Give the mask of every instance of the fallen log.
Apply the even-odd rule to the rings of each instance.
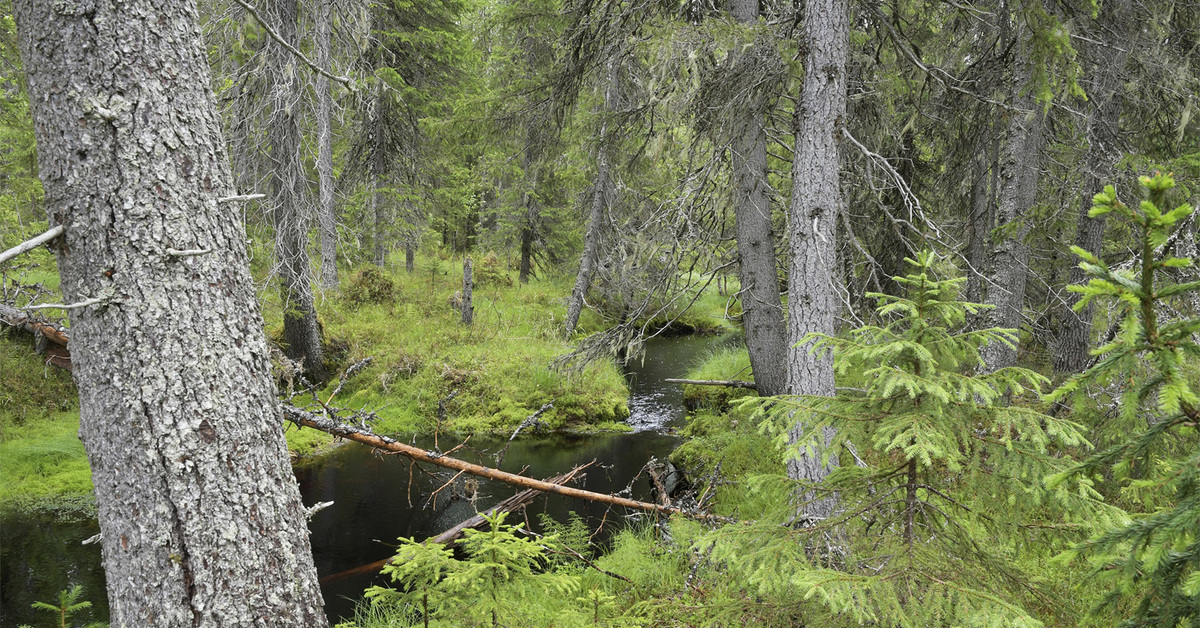
[[[533,489],[526,489],[500,502],[494,506],[465,520],[434,537],[427,539],[426,543],[453,544],[468,529],[477,527],[485,523],[487,517],[491,517],[500,512],[510,512],[528,504],[541,492]],[[320,583],[324,584],[368,573],[377,573],[387,564],[392,561],[393,556],[381,560],[320,578]],[[573,480],[577,474],[594,463],[589,463],[562,474],[549,478],[545,481],[560,485]]]
[[[58,327],[37,318],[20,309],[4,304],[0,304],[0,320],[6,324],[23,330],[32,334],[41,334],[54,343],[66,347],[69,340],[69,332],[64,328]]]
[[[739,388],[756,390],[756,386],[755,382],[738,380],[703,380],[681,379],[673,379],[669,378],[663,380],[668,383],[675,383],[706,386],[718,386]]]
[[[680,508],[650,503],[568,487],[466,462],[446,455],[421,449],[369,431],[322,417],[288,404],[283,404],[284,418],[297,425],[317,429],[338,437],[368,445],[389,452],[397,453],[416,460],[523,487],[529,489],[639,510],[664,514],[676,514],[697,519],[730,522],[729,518],[713,515],[689,512]]]

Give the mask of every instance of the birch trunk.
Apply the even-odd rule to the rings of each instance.
[[[234,194],[194,2],[129,1],[91,4],[86,11],[67,3],[20,2],[15,5],[50,222],[67,227],[57,253],[64,297],[70,302],[98,296],[103,302],[70,311],[72,355],[81,408],[80,432],[94,476],[112,626],[326,626],[299,492],[288,462],[247,255],[245,230],[237,210],[216,200]],[[208,254],[181,256],[170,251],[207,250]]]
[[[741,290],[742,318],[753,376],[760,396],[782,395],[787,385],[785,323],[776,268],[775,241],[768,192],[765,117],[765,104],[760,97],[753,97],[747,103],[734,125],[731,146],[731,156],[735,197],[734,205]],[[758,0],[736,0],[731,7],[735,19],[744,24],[754,24],[758,19]],[[753,61],[759,48],[771,44],[766,41],[756,41],[742,56]],[[732,71],[739,71],[735,62]]]
[[[843,202],[839,181],[838,139],[845,114],[847,93],[846,68],[850,29],[848,0],[813,0],[807,5],[804,32],[808,47],[802,91],[796,117],[796,144],[792,172],[791,223],[790,244],[792,259],[789,281],[787,392],[791,394],[832,396],[835,392],[832,356],[828,353],[810,354],[807,345],[796,346],[810,332],[834,334],[838,301],[834,279],[836,273],[835,219]],[[838,460],[831,456],[828,465],[822,463],[821,452],[809,450],[788,463],[789,478],[815,482],[823,479]],[[812,502],[804,510],[809,517],[818,518],[828,517],[836,509],[836,499],[831,497]],[[804,430],[799,421],[790,435],[794,444]],[[827,429],[823,436],[827,446],[836,433]]]

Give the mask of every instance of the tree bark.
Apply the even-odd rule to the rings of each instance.
[[[1089,217],[1093,196],[1102,190],[1105,180],[1113,176],[1116,163],[1123,153],[1120,140],[1119,126],[1123,105],[1123,76],[1129,48],[1136,45],[1135,39],[1137,22],[1128,15],[1130,0],[1106,0],[1094,25],[1092,39],[1083,46],[1093,81],[1085,88],[1089,98],[1087,129],[1088,149],[1081,163],[1083,178],[1079,201],[1079,211],[1075,245],[1099,257],[1102,251],[1105,216]],[[1090,356],[1093,309],[1090,303],[1078,312],[1071,309],[1080,299],[1077,293],[1065,292],[1066,303],[1061,316],[1062,333],[1054,365],[1055,373],[1069,374],[1083,371]],[[1086,274],[1076,265],[1072,265],[1068,280],[1071,285],[1087,282]]]
[[[789,283],[787,387],[790,394],[833,396],[835,392],[832,355],[827,352],[813,354],[799,341],[810,332],[834,334],[837,308],[835,219],[843,202],[839,181],[838,141],[846,109],[847,90],[846,69],[850,28],[848,0],[813,0],[807,4],[803,35],[809,47],[805,55],[805,73],[796,119],[795,146],[792,175],[790,250],[792,255]],[[838,462],[831,454],[828,465],[822,463],[821,452],[809,450],[788,462],[789,478],[814,482],[821,481]],[[814,518],[826,518],[836,509],[836,498],[826,498],[807,504],[805,514]],[[803,431],[800,417],[789,438],[795,444]],[[829,428],[822,435],[827,446],[837,434]]]
[[[1028,36],[1020,33],[1016,51],[1017,59],[1010,88],[1013,109],[1005,113],[1006,133],[1000,152],[997,209],[998,240],[993,246],[986,303],[994,307],[989,314],[989,326],[1015,329],[1020,327],[1023,315],[1030,249],[1025,240],[1029,230],[1026,214],[1036,201],[1041,151],[1043,143],[1042,115],[1029,87],[1032,74]],[[1017,349],[1001,343],[992,343],[983,348],[981,355],[988,372],[1015,365],[1017,360]]]
[[[320,232],[322,285],[327,289],[335,289],[338,285],[336,217],[334,199],[331,116],[332,100],[329,78],[318,74],[315,79],[318,154],[316,164],[319,194],[318,213]],[[315,40],[315,64],[329,71],[331,63],[330,53],[332,22],[331,12],[332,0],[314,0],[317,9],[314,17],[316,29]]]
[[[776,268],[775,237],[768,194],[766,136],[764,117],[766,104],[760,95],[754,95],[746,102],[734,124],[731,145],[732,174],[735,192],[734,205],[741,290],[742,318],[752,373],[760,395],[771,396],[784,393],[787,385],[785,320]],[[735,19],[744,24],[752,24],[758,21],[758,0],[734,0],[731,8]],[[771,42],[760,39],[742,53],[742,63],[753,61]],[[738,62],[733,62],[730,71],[741,71]]]
[[[609,58],[608,63],[604,99],[603,115],[596,153],[596,173],[591,194],[591,204],[589,218],[584,240],[584,247],[579,268],[568,306],[564,333],[568,336],[575,331],[597,262],[605,214],[612,202],[615,192],[610,169],[609,156],[609,146],[611,139],[608,128],[608,118],[616,111],[619,87],[616,58]]]
[[[300,100],[303,96],[298,63],[292,53],[271,38],[266,45],[274,74],[272,96],[274,109],[269,120],[268,136],[273,166],[270,179],[272,212],[283,309],[283,333],[284,353],[290,358],[302,364],[308,377],[317,381],[325,380],[320,328],[316,315],[310,277],[310,263],[308,250],[309,210],[306,197],[307,185],[301,160]],[[297,24],[298,14],[296,0],[274,0],[267,12],[274,21],[280,37],[294,47],[298,44]]]
[[[371,162],[371,185],[370,206],[374,224],[374,263],[381,268],[385,265],[388,253],[387,240],[387,207],[383,200],[383,191],[388,166],[385,112],[387,106],[386,97],[381,87],[377,83],[374,105],[371,115],[371,143],[372,147]]]
[[[970,201],[970,211],[968,221],[968,242],[966,258],[969,265],[967,279],[966,297],[969,302],[980,303],[984,298],[983,279],[988,274],[988,245],[993,224],[995,210],[994,193],[995,189],[989,180],[995,180],[993,174],[998,168],[998,155],[991,125],[985,123],[980,133],[975,139],[975,160]]]
[[[461,306],[461,321],[463,325],[469,326],[473,324],[473,313],[472,294],[473,288],[472,265],[472,260],[469,256],[464,259],[463,274],[462,303]]]
[[[216,199],[234,194],[194,2],[127,1],[120,3],[19,2],[15,6],[50,223],[66,225],[65,241],[56,249],[64,297],[73,302],[98,296],[102,303],[71,310],[71,346],[81,410],[80,434],[93,470],[112,626],[326,626],[299,492],[288,461],[246,249],[246,232],[236,212]],[[172,256],[171,250],[210,249],[206,255]]]

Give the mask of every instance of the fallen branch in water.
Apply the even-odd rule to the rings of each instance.
[[[739,388],[755,390],[757,389],[755,382],[738,380],[703,380],[681,379],[663,379],[668,383],[675,383],[706,386],[718,386]]]
[[[283,404],[284,417],[298,426],[314,428],[344,439],[361,443],[389,452],[397,453],[415,460],[534,490],[640,510],[665,514],[677,514],[699,520],[732,521],[728,518],[714,515],[690,512],[681,509],[563,486],[482,466],[402,443],[393,439],[375,434],[368,430],[334,421],[290,405]]]

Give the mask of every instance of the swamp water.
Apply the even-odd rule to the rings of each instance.
[[[412,468],[405,457],[377,454],[352,443],[295,470],[305,505],[333,500],[334,505],[316,514],[309,523],[314,556],[331,622],[353,615],[353,606],[367,586],[387,583],[374,569],[351,574],[356,569],[389,557],[398,537],[425,538],[439,533],[516,492],[515,488],[499,482],[460,476],[444,469]],[[652,457],[664,460],[679,441],[670,431],[683,425],[684,412],[680,385],[663,383],[664,378],[681,377],[725,339],[692,336],[654,339],[648,343],[645,359],[627,366],[631,392],[629,423],[636,431],[623,434],[523,434],[508,446],[501,469],[543,479],[595,460],[583,480],[572,485],[600,493],[620,492],[629,487],[633,499],[650,500],[650,482],[640,471]],[[29,608],[33,601],[56,602],[58,592],[78,582],[93,607],[76,615],[77,622],[108,618],[99,546],[79,543],[99,530],[95,521],[59,522],[50,516],[0,519],[0,626],[49,626],[54,622],[50,614]],[[528,506],[527,514],[533,529],[539,529],[535,514],[545,512],[563,522],[571,511],[585,518],[593,531],[603,524],[600,539],[626,523],[626,510],[559,496],[542,496]],[[506,439],[474,437],[452,455],[491,467]],[[443,452],[460,443],[456,438],[440,438],[438,445]],[[432,438],[417,438],[418,446],[433,448]],[[520,511],[509,516],[508,523],[522,522]],[[428,496],[445,484],[434,499]]]

